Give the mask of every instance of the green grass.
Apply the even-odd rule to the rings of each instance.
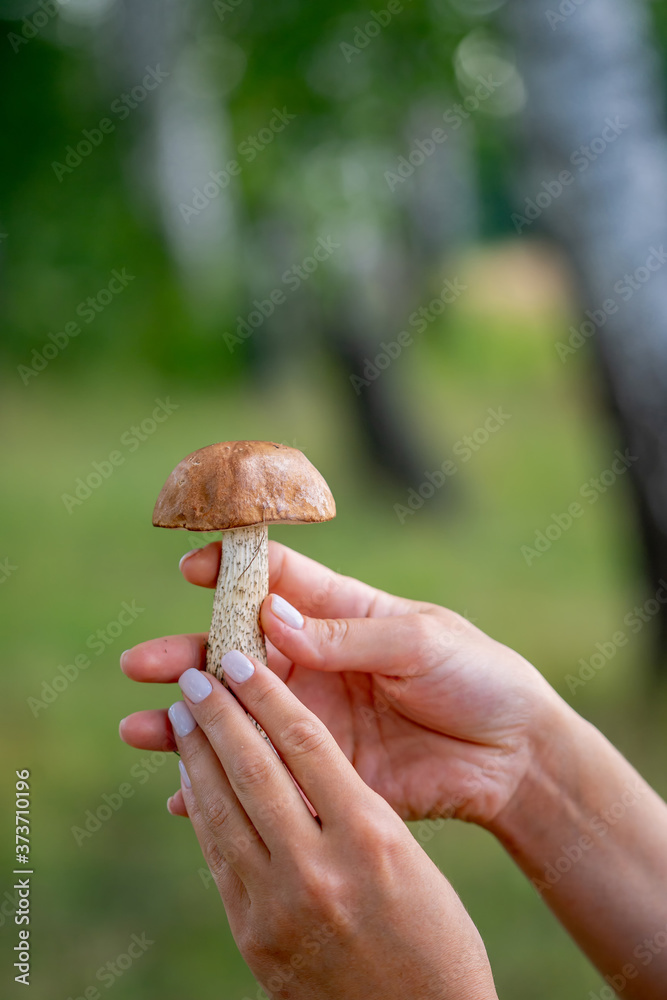
[[[218,439],[261,438],[296,443],[326,475],[337,499],[339,514],[333,523],[306,529],[278,528],[272,535],[332,566],[389,590],[450,605],[526,655],[567,696],[565,676],[615,631],[642,594],[626,483],[620,481],[529,569],[519,550],[577,497],[582,484],[608,466],[615,444],[594,403],[583,358],[563,367],[553,353],[550,326],[538,331],[481,322],[461,311],[447,341],[412,347],[384,377],[404,381],[434,469],[450,455],[452,443],[479,427],[489,407],[503,406],[512,417],[452,478],[447,498],[441,493],[401,524],[393,508],[407,496],[373,476],[359,445],[348,396],[317,357],[268,386],[226,385],[216,395],[127,373],[94,371],[76,382],[63,381],[53,365],[25,388],[8,375],[3,398],[5,433],[2,448],[2,552],[18,568],[0,587],[4,625],[3,802],[12,803],[14,768],[30,767],[33,775],[34,931],[33,1000],[76,997],[95,984],[98,969],[124,951],[133,932],[156,942],[112,988],[123,998],[234,1000],[257,996],[252,978],[237,955],[217,893],[202,883],[200,853],[187,823],[167,816],[164,803],[177,784],[175,759],[165,759],[142,784],[134,767],[143,755],[118,742],[117,721],[137,708],[169,705],[173,691],[133,687],[117,669],[121,650],[150,636],[206,628],[212,595],[186,586],[177,570],[178,557],[191,545],[187,535],[151,528],[151,507],[168,472],[187,452]],[[501,997],[524,1000],[587,996],[602,983],[495,842],[481,831],[451,821],[427,847],[460,893],[486,939]],[[664,702],[645,700],[649,632],[646,628],[571,701],[604,729],[664,792]],[[27,702],[79,653],[88,653],[92,664],[36,718]],[[61,497],[117,448],[125,460],[84,503],[68,513]],[[135,791],[94,835],[77,846],[71,830],[125,781]],[[151,414],[156,398],[168,396],[180,406],[134,453],[120,442],[125,431]],[[98,656],[87,645],[88,637],[115,620],[123,601],[145,610]],[[3,811],[2,846],[10,843],[10,807]],[[3,937],[10,950],[15,930],[5,923]]]

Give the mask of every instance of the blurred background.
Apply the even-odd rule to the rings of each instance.
[[[138,708],[170,705],[174,691],[133,687],[117,669],[121,651],[151,636],[207,628],[212,594],[187,588],[176,568],[180,555],[203,539],[151,528],[152,507],[167,474],[191,450],[225,439],[269,439],[299,447],[325,475],[338,502],[336,521],[308,529],[277,528],[272,535],[337,569],[394,592],[451,606],[526,656],[665,793],[667,618],[667,152],[665,122],[667,10],[635,0],[384,0],[372,8],[342,0],[320,7],[290,0],[3,0],[0,11],[1,87],[0,225],[2,462],[0,588],[4,636],[1,931],[3,996],[22,995],[13,978],[12,832],[15,769],[31,769],[33,838],[32,996],[35,1000],[115,994],[127,998],[254,1000],[263,996],[239,958],[188,824],[168,816],[164,804],[177,785],[175,759],[132,751],[117,740],[117,720]],[[453,822],[413,830],[460,893],[485,938],[501,998],[585,998],[603,984],[496,843],[482,831]],[[130,968],[123,958],[134,934],[146,945]]]

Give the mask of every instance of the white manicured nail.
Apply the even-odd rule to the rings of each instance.
[[[304,618],[302,614],[282,597],[278,595],[272,595],[271,600],[271,611],[285,624],[296,629],[302,629],[304,625]]]
[[[255,667],[247,657],[238,650],[232,650],[223,655],[221,661],[221,665],[224,672],[229,678],[237,683],[241,683],[249,679],[255,671]]]
[[[210,681],[203,671],[193,668],[189,668],[179,677],[178,682],[184,694],[194,703],[198,703],[204,700],[212,692],[212,686]]]
[[[174,704],[169,708],[168,713],[173,729],[177,736],[182,738],[190,734],[196,727],[197,723],[185,702],[180,701]]]

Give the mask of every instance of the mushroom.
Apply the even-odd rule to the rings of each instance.
[[[177,465],[162,488],[153,512],[153,525],[167,528],[200,531],[222,530],[222,550],[206,656],[206,670],[225,682],[220,660],[228,650],[239,649],[266,664],[266,647],[259,619],[260,607],[269,590],[268,555],[268,525],[325,522],[335,517],[335,503],[329,487],[321,475],[301,452],[285,445],[259,441],[240,441],[214,444],[191,453]]]

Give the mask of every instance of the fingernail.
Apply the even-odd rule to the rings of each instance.
[[[188,775],[187,771],[184,765],[182,760],[179,759],[179,768],[184,784],[187,789],[191,788],[191,782]]]
[[[118,729],[120,738],[123,739],[122,732],[123,725],[126,720],[127,717],[125,717],[120,720]]]
[[[124,663],[125,657],[127,656],[130,651],[131,650],[126,650],[124,651],[123,651],[120,657],[120,667],[123,672],[125,668]]]
[[[178,681],[180,687],[184,694],[194,703],[198,703],[204,700],[212,692],[212,686],[210,681],[203,672],[195,668],[189,668],[180,677]]]
[[[255,671],[255,667],[247,657],[238,650],[232,650],[223,655],[221,661],[221,665],[223,670],[227,676],[237,683],[241,683],[249,679]]]
[[[168,715],[175,733],[180,737],[184,737],[190,734],[196,727],[197,723],[187,705],[183,701],[173,704],[168,711]]]
[[[181,571],[185,563],[189,558],[199,551],[199,548],[194,548],[183,555],[179,561],[179,568]]]
[[[173,814],[171,807],[172,800],[173,796],[170,796],[167,800],[166,806],[168,811],[172,816]]]
[[[271,600],[271,611],[285,624],[296,629],[302,629],[304,625],[304,618],[302,614],[282,597],[278,595],[272,595]]]

